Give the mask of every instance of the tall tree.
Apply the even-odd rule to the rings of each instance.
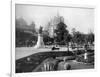
[[[92,32],[88,34],[88,36],[87,41],[91,43],[91,45],[94,41],[94,33]]]
[[[59,22],[61,23],[58,23],[56,28],[54,32],[56,33],[56,38],[55,36],[56,42],[62,43],[61,42],[64,44],[65,44],[65,35],[67,35],[69,33],[67,29],[66,30],[67,26],[64,22]]]

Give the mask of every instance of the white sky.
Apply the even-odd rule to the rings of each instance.
[[[44,6],[28,5],[22,5],[16,4],[15,10],[16,12],[15,11],[16,18],[21,18],[21,17],[25,19],[29,25],[33,20],[35,22],[37,29],[41,24],[41,26],[45,26],[48,22],[49,20],[53,18],[53,17],[57,15],[57,12],[59,12],[59,15],[64,17],[64,22],[65,20],[66,25],[68,25],[68,29],[70,32],[72,28],[74,28],[78,31],[85,33],[88,33],[89,31],[90,30],[94,32],[94,9],[78,8],[73,8],[65,7],[67,8],[59,7],[52,7]]]

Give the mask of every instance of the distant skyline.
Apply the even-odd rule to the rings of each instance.
[[[57,13],[59,13],[59,15],[64,17],[64,21],[67,26],[68,26],[68,29],[71,33],[72,28],[74,28],[78,31],[85,33],[87,33],[91,30],[93,33],[94,31],[94,9],[90,9],[86,8],[87,9],[83,8],[71,8],[67,7],[69,8],[65,7],[67,8],[59,7],[54,7],[42,6],[30,5],[16,4],[15,9],[15,13],[16,13],[15,15],[16,19],[21,18],[22,18],[29,24],[31,24],[32,21],[34,21],[36,25],[36,28],[39,28],[40,25],[44,27],[45,27],[50,20],[55,16],[57,16]]]

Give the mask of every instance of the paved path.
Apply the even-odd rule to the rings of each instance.
[[[31,55],[35,53],[42,52],[50,52],[51,50],[51,48],[40,48],[36,49],[33,47],[17,47],[19,48],[15,48],[15,60],[25,57]],[[61,50],[55,50],[52,52],[61,51],[66,51],[68,49],[64,47],[63,47],[61,48],[59,49]]]
[[[19,48],[15,48],[15,58],[16,60],[27,56],[31,55],[35,53],[41,52],[45,52],[46,51],[47,52],[48,50],[48,52],[52,50],[48,49],[44,49],[42,48],[36,49],[32,47],[21,47]]]

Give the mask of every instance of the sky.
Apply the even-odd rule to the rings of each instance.
[[[23,4],[16,4],[15,9],[15,17],[16,19],[21,18],[22,18],[29,24],[31,24],[32,21],[34,21],[36,25],[36,28],[39,28],[40,26],[40,25],[44,27],[45,27],[48,22],[55,16],[57,16],[58,12],[59,14],[59,15],[64,17],[64,21],[67,26],[68,26],[68,29],[71,33],[72,28],[74,28],[78,31],[85,33],[87,33],[91,30],[93,33],[94,31],[94,9],[90,8],[81,8],[65,7],[61,7],[45,6],[31,5]]]

